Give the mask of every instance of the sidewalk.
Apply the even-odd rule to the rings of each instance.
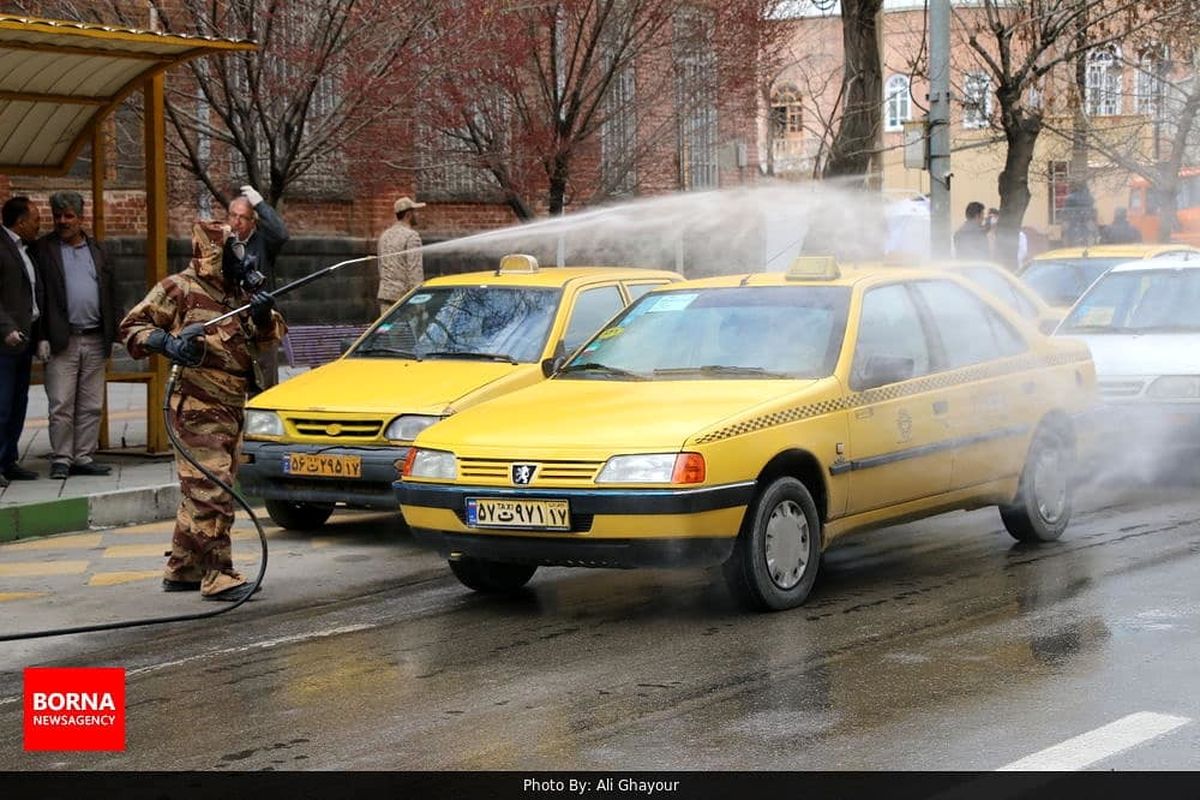
[[[21,441],[21,465],[40,474],[35,481],[14,481],[6,488],[0,488],[0,541],[64,532],[150,522],[173,517],[180,497],[172,455],[150,456],[145,453],[147,390],[143,384],[110,383],[107,388],[110,450],[97,454],[97,461],[113,466],[109,476],[72,476],[63,481],[48,478],[50,467],[46,393],[41,385],[31,387],[26,422]],[[306,369],[280,367],[281,381]],[[161,398],[151,398],[153,413],[160,413]]]

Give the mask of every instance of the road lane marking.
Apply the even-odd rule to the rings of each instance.
[[[155,570],[102,572],[93,574],[88,582],[88,586],[110,586],[161,577],[164,572],[160,569]]]
[[[127,677],[156,671],[185,664],[197,660],[237,654],[254,650],[267,649],[286,644],[292,644],[309,640],[374,629],[378,624],[361,623],[345,625],[327,629],[279,637],[237,647],[205,652],[179,659],[126,670]],[[5,701],[0,700],[0,705]]]
[[[100,546],[103,535],[98,534],[81,534],[58,536],[8,543],[5,547],[5,551],[44,550],[78,548],[92,548]]]
[[[0,592],[0,602],[15,601],[15,600],[30,599],[45,596],[46,592]]]
[[[22,577],[45,576],[78,574],[86,571],[90,562],[86,561],[60,561],[44,563],[23,562],[0,564],[0,577]]]
[[[164,552],[171,549],[169,544],[155,543],[153,544],[132,544],[112,545],[105,548],[102,558],[163,557]]]
[[[1149,712],[1138,712],[1001,767],[997,771],[1071,771],[1078,770],[1170,732],[1190,722],[1189,718]]]

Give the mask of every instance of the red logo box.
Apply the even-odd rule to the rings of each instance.
[[[125,747],[125,670],[121,668],[25,668],[24,673],[24,751],[123,751]]]

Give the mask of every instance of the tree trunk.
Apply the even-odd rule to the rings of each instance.
[[[824,170],[824,177],[863,176],[869,172],[876,147],[876,138],[881,125],[882,105],[882,76],[876,22],[883,0],[843,0],[841,4],[844,54],[843,79],[843,113]]]
[[[1002,108],[1002,121],[1007,142],[1005,166],[998,178],[998,191],[1000,199],[1000,218],[995,243],[995,260],[1011,269],[1018,266],[1018,244],[1020,228],[1031,197],[1029,186],[1029,169],[1033,158],[1035,145],[1041,129],[1041,121],[1039,117],[1021,113],[1015,109],[1016,97],[1005,97],[1002,92],[997,94]]]
[[[569,173],[569,156],[563,153],[555,154],[549,176],[549,215],[554,216],[562,215],[565,205],[565,197]]]

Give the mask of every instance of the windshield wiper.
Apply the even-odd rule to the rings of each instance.
[[[510,355],[502,353],[479,352],[469,351],[436,351],[425,353],[425,358],[455,358],[489,360],[506,362],[512,364],[518,364],[517,360]]]
[[[559,373],[582,372],[601,372],[616,377],[632,380],[648,380],[649,378],[642,374],[597,362],[584,362],[569,365],[562,369]]]
[[[415,352],[398,348],[381,345],[368,346],[360,347],[352,351],[350,355],[370,356],[371,355],[393,355],[418,361],[422,360],[421,356]]]
[[[657,376],[666,376],[690,374],[744,376],[768,378],[792,378],[791,374],[769,371],[762,367],[731,365],[704,365],[697,367],[656,368],[653,373]]]

